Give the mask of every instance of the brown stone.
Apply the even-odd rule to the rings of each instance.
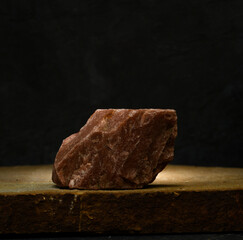
[[[102,110],[98,110],[90,117],[85,126],[82,127],[79,132],[72,135],[64,140],[56,156],[54,165],[52,178],[54,183],[61,187],[65,187],[83,189],[120,189],[141,188],[150,183],[154,180],[159,172],[163,170],[168,163],[173,159],[174,153],[174,143],[177,133],[177,118],[175,110],[151,109],[140,109],[136,110],[128,109],[106,109]]]

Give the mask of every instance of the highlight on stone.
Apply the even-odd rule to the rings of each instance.
[[[98,109],[94,113],[88,120],[86,124],[76,133],[64,139],[62,144],[56,156],[53,168],[52,177],[53,182],[62,187],[81,189],[130,189],[141,188],[152,182],[156,177],[174,157],[174,142],[177,135],[177,118],[175,110],[166,109]]]

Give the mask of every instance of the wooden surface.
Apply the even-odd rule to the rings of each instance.
[[[92,191],[60,189],[51,182],[51,165],[43,166],[0,167],[0,233],[27,233],[50,232],[72,232],[95,233],[154,233],[199,232],[243,231],[243,168],[236,168],[178,166],[170,165],[161,173],[153,183],[144,189],[130,190],[106,190]]]

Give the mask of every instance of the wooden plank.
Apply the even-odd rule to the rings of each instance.
[[[151,185],[143,189],[131,190],[102,190],[96,191],[60,189],[51,182],[51,165],[29,166],[0,167],[0,233],[28,233],[53,232],[113,233],[162,233],[197,232],[243,231],[243,168],[235,168],[179,166],[171,165],[164,170]]]

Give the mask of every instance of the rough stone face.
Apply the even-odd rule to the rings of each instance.
[[[90,117],[85,126],[82,127],[78,133],[73,134],[64,140],[56,156],[52,176],[52,181],[61,187],[65,187],[83,189],[118,189],[141,188],[154,180],[159,172],[163,170],[168,163],[173,159],[174,153],[174,143],[177,133],[177,118],[175,110],[151,109],[140,109],[136,110],[128,109],[99,109]]]

